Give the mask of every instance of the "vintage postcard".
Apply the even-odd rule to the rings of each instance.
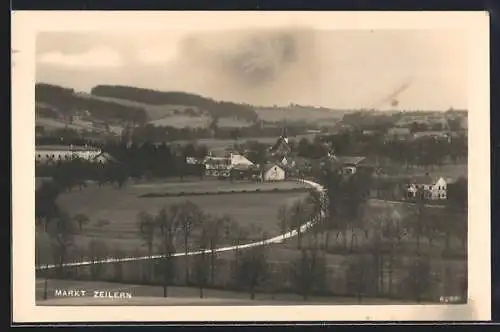
[[[44,12],[13,12],[12,48],[13,134],[13,310],[15,322],[167,321],[490,320],[489,36],[487,12]]]

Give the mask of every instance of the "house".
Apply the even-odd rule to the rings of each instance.
[[[230,175],[231,164],[229,159],[225,157],[207,157],[203,162],[205,170],[205,176],[224,177],[229,177]]]
[[[416,132],[412,135],[414,139],[429,138],[433,138],[436,140],[451,142],[451,133],[447,131],[423,131],[421,132]]]
[[[98,155],[92,158],[91,161],[92,162],[101,164],[105,164],[111,162],[117,163],[117,160],[109,154],[105,152],[103,152]]]
[[[269,165],[265,165],[262,171],[262,180],[266,182],[275,181],[281,181],[285,180],[285,170],[277,165],[275,164],[267,164]]]
[[[422,198],[426,200],[443,200],[447,199],[447,181],[442,177],[433,178],[428,175],[420,177],[413,177],[407,185],[406,192],[406,197],[409,199],[413,199],[417,197],[418,193],[420,193],[424,196]]]
[[[242,164],[238,165],[235,165],[231,168],[230,173],[231,179],[238,180],[243,180],[260,181],[261,179],[262,173],[261,175],[260,168],[256,166],[258,165],[251,165]]]
[[[229,153],[223,157],[216,157],[212,155],[208,156],[204,159],[203,163],[205,170],[205,175],[208,176],[220,177],[229,178],[231,174],[231,169],[238,165],[238,167],[249,167],[254,165],[253,163],[243,156],[239,154],[233,153]]]

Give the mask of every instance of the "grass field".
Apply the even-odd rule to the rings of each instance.
[[[84,227],[83,232],[75,237],[76,248],[85,248],[92,238],[97,239],[102,239],[111,250],[120,250],[129,255],[136,251],[145,253],[144,241],[140,237],[137,222],[137,214],[142,211],[155,214],[163,207],[168,207],[174,204],[190,201],[198,205],[204,212],[215,215],[227,215],[234,219],[238,224],[249,227],[251,237],[260,236],[262,231],[271,236],[279,234],[280,229],[277,217],[279,206],[283,204],[289,204],[295,200],[304,197],[307,193],[280,193],[236,194],[238,193],[198,196],[140,198],[141,195],[153,192],[203,190],[201,191],[229,189],[230,184],[220,181],[206,181],[194,182],[175,182],[131,184],[122,189],[117,189],[113,187],[105,187],[99,188],[95,185],[90,185],[81,191],[75,191],[64,193],[58,198],[58,203],[61,208],[73,215],[80,213],[86,214],[91,221]],[[263,189],[276,188],[286,189],[304,186],[300,184],[289,182],[281,183],[237,183],[233,184],[233,190],[254,190],[258,187]],[[50,252],[46,246],[49,240],[40,233],[38,244],[41,252]],[[40,256],[40,262],[46,263],[52,260],[49,254],[44,254]],[[109,223],[102,227],[97,224],[104,219]],[[178,238],[179,242],[176,247],[182,250],[182,239]]]
[[[272,122],[279,122],[286,118],[289,121],[303,121],[311,123],[326,124],[331,125],[336,123],[342,117],[342,113],[323,109],[303,108],[288,108],[284,109],[276,108],[257,108],[255,110],[261,120]]]
[[[85,93],[79,93],[78,96],[80,97],[104,101],[108,102],[112,102],[120,105],[132,107],[138,107],[144,109],[150,119],[154,121],[165,117],[168,115],[172,115],[175,110],[183,112],[185,109],[190,108],[198,112],[200,112],[198,108],[193,106],[179,105],[172,105],[168,104],[164,105],[154,105],[117,98],[109,97],[98,96]]]
[[[259,190],[264,192],[274,190],[287,190],[299,188],[303,188],[306,189],[311,187],[306,185],[290,181],[261,183],[259,182],[237,181],[231,181],[207,180],[202,181],[174,182],[152,183],[140,183],[129,185],[129,190],[147,191],[147,194],[170,194],[183,193],[190,194],[203,193],[238,192]],[[242,199],[247,199],[243,196],[238,196]]]
[[[211,118],[207,117],[192,117],[185,115],[173,115],[169,116],[150,121],[149,123],[156,126],[168,126],[178,128],[183,128],[187,127],[194,128],[206,128],[210,125]]]

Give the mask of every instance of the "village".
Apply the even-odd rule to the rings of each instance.
[[[249,150],[242,144],[236,150],[230,140],[226,148],[211,151],[207,149],[205,156],[182,155],[186,169],[195,169],[194,174],[202,173],[200,178],[227,181],[275,182],[312,176],[327,165],[335,165],[342,174],[347,177],[359,170],[370,173],[375,181],[373,187],[367,191],[371,198],[384,198],[392,200],[410,200],[415,199],[417,192],[421,191],[424,199],[432,201],[442,201],[447,199],[447,186],[454,183],[458,178],[455,171],[448,175],[445,167],[428,167],[424,170],[407,176],[390,176],[383,165],[377,164],[378,156],[346,155],[337,155],[330,141],[313,139],[322,149],[324,155],[313,159],[300,156],[297,143],[288,137],[286,126],[274,144],[265,147],[265,157],[260,160],[262,165],[246,157]],[[441,127],[449,130],[423,130],[412,133],[411,128],[424,124],[428,117],[406,116],[398,120],[393,128],[389,128],[383,136],[383,144],[429,140],[443,142],[446,146],[461,135],[466,139],[467,131],[451,131],[444,117],[431,116],[431,127],[436,127],[436,123]],[[76,159],[80,159],[99,164],[120,163],[115,157],[99,148],[89,146],[57,145],[41,145],[36,147],[35,162],[39,165],[51,165]],[[362,137],[375,137],[377,130],[362,130]],[[466,118],[460,117],[458,121],[466,126]],[[466,176],[466,169],[460,175]],[[345,130],[346,125],[338,125]],[[324,134],[320,137],[328,136]]]

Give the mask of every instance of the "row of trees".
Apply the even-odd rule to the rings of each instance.
[[[380,160],[383,158],[388,159],[397,165],[410,167],[413,166],[439,166],[448,160],[455,163],[466,161],[468,153],[467,142],[467,136],[460,136],[452,138],[451,141],[443,140],[437,140],[433,138],[423,138],[416,140],[386,142],[383,135],[373,136],[364,136],[360,133],[354,132],[348,132],[339,134],[319,137],[311,141],[304,137],[297,142],[291,142],[294,151],[301,157],[316,159],[326,156],[329,151],[333,151],[339,155],[359,155],[371,157]]]

